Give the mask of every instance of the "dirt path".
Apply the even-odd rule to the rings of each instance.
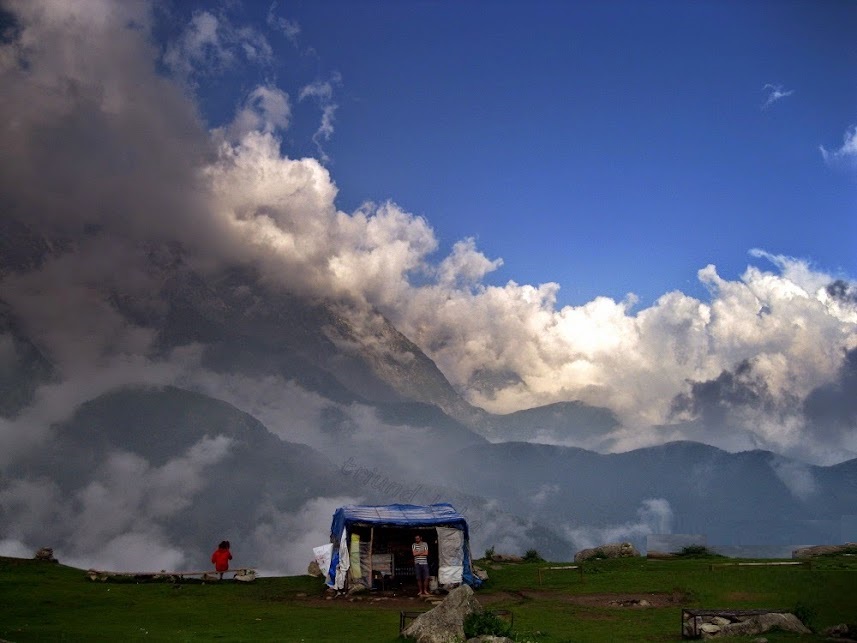
[[[511,600],[522,602],[529,600],[557,600],[580,606],[625,608],[632,607],[642,608],[647,607],[666,607],[681,604],[685,598],[679,593],[610,593],[588,594],[570,594],[554,590],[529,590],[500,592],[483,596],[477,595],[480,603],[487,605],[493,603]]]
[[[500,603],[519,603],[544,600],[559,601],[581,606],[623,609],[643,609],[657,607],[666,607],[680,605],[687,598],[679,593],[611,593],[589,594],[570,594],[554,590],[535,590],[530,589],[521,591],[507,591],[475,594],[478,600],[485,607]],[[443,600],[442,595],[425,598],[388,592],[367,594],[359,594],[349,597],[344,595],[333,598],[313,596],[297,599],[317,603],[329,603],[341,606],[347,604],[354,607],[376,607],[406,611],[424,611],[432,608]]]

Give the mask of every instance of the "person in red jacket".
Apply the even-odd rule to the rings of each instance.
[[[216,571],[220,573],[220,579],[223,579],[223,572],[227,571],[229,567],[229,561],[233,558],[230,549],[230,542],[224,539],[219,545],[217,549],[213,553],[211,557],[211,561],[215,566]]]

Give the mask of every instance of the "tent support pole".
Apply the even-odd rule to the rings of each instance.
[[[373,574],[374,541],[374,526],[370,528],[369,560],[369,591],[373,588],[374,581]]]

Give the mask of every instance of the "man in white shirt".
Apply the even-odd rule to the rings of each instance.
[[[428,559],[429,551],[428,544],[422,541],[421,535],[415,535],[415,541],[412,545],[412,551],[414,558],[415,573],[418,587],[418,596],[429,596],[429,591],[428,587],[429,579],[429,570]]]

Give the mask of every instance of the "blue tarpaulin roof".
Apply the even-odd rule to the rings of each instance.
[[[333,578],[338,562],[338,547],[344,530],[349,532],[352,525],[365,525],[369,526],[413,528],[428,527],[449,527],[463,530],[464,535],[463,580],[468,584],[474,587],[481,585],[481,581],[473,575],[470,563],[469,538],[467,521],[449,502],[429,505],[419,505],[397,504],[373,506],[355,505],[341,507],[334,512],[331,530],[332,541],[334,545],[330,571]]]
[[[333,516],[332,533],[337,539],[341,536],[342,530],[346,525],[359,524],[382,526],[418,527],[423,526],[443,526],[458,527],[467,532],[467,524],[465,518],[455,510],[451,504],[442,503],[431,505],[416,505],[398,504],[375,506],[347,506],[337,509]]]

